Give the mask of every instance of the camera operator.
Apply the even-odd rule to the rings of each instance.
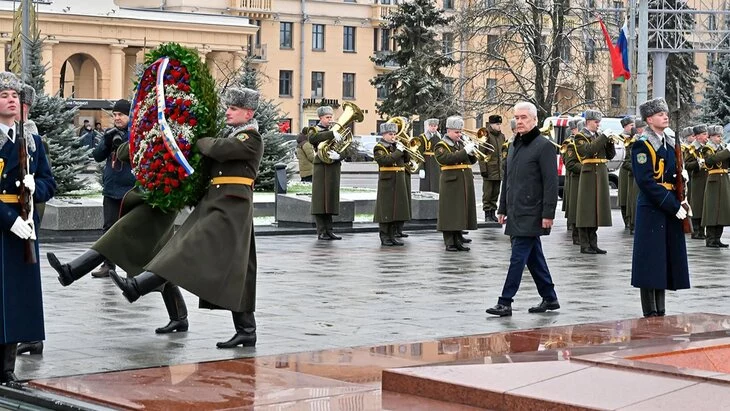
[[[98,162],[106,161],[103,173],[103,212],[104,218],[103,229],[105,233],[117,221],[122,200],[125,194],[134,187],[135,181],[129,162],[119,161],[116,156],[117,148],[123,143],[128,141],[128,128],[130,108],[130,102],[124,99],[116,102],[112,110],[114,126],[105,132],[99,144],[93,151],[93,157]],[[109,277],[109,271],[115,269],[115,265],[107,259],[98,271],[92,272],[92,277]]]

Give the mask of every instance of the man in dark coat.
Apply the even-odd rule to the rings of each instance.
[[[431,118],[424,121],[424,133],[417,137],[420,143],[419,150],[425,160],[419,173],[420,181],[419,190],[422,192],[439,192],[439,186],[440,168],[438,163],[434,157],[434,146],[441,140],[441,136],[438,130],[439,126],[439,119],[435,118]]]
[[[317,231],[319,240],[341,240],[340,236],[333,234],[333,216],[339,214],[339,203],[341,167],[340,154],[331,149],[327,154],[331,162],[327,163],[321,158],[318,149],[319,144],[333,140],[337,142],[341,141],[343,137],[335,131],[329,131],[333,124],[333,108],[328,106],[323,106],[316,109],[320,120],[316,127],[318,133],[310,133],[309,141],[314,148],[316,156],[313,163],[311,214],[315,216]]]
[[[374,148],[374,158],[379,166],[379,176],[377,190],[377,196],[373,221],[379,223],[379,229],[381,245],[386,246],[401,246],[405,244],[396,238],[397,230],[400,223],[410,220],[410,207],[408,195],[408,187],[406,180],[409,176],[405,171],[405,164],[407,157],[403,144],[396,140],[397,125],[393,123],[384,123],[380,125],[381,140]]]
[[[146,271],[131,279],[122,278],[113,271],[109,274],[127,299],[132,302],[170,281],[200,297],[202,308],[231,310],[236,333],[230,340],[218,343],[217,348],[233,348],[239,345],[254,346],[256,342],[255,304],[257,263],[253,225],[253,186],[263,154],[263,143],[254,114],[260,95],[256,90],[229,87],[224,97],[227,106],[225,123],[230,127],[221,138],[204,137],[197,140],[196,145],[201,154],[208,159],[211,180],[207,192],[184,223],[160,252],[145,267]]]
[[[580,231],[581,253],[588,254],[606,254],[605,250],[599,248],[597,244],[597,231],[600,226],[612,226],[611,215],[607,162],[615,156],[615,148],[613,143],[605,134],[597,132],[602,118],[601,112],[596,110],[585,110],[585,126],[575,138],[576,148],[576,153],[582,165],[578,188],[576,226]]]
[[[27,163],[20,164],[18,138],[19,125],[15,121],[20,105],[19,95],[23,86],[20,81],[13,73],[3,72],[0,76],[0,193],[0,250],[2,261],[0,265],[0,347],[0,384],[17,385],[17,379],[14,373],[17,343],[41,341],[45,339],[40,270],[40,263],[26,264],[24,251],[28,241],[37,240],[37,229],[40,225],[39,217],[36,212],[24,219],[20,215],[21,211],[19,200],[21,183],[30,194],[32,203],[49,201],[55,193],[56,185],[46,158],[44,147],[38,135],[24,135],[27,151]],[[38,241],[33,241],[32,248],[37,256],[39,250]],[[20,178],[21,169],[26,173],[24,178]]]
[[[119,220],[80,256],[67,263],[61,263],[54,253],[46,253],[49,263],[57,272],[59,282],[65,287],[85,276],[92,269],[104,261],[110,261],[123,269],[129,277],[134,277],[144,271],[144,266],[162,249],[173,234],[174,222],[178,212],[165,212],[146,203],[143,199],[144,193],[138,187],[127,192],[122,201]],[[186,304],[178,286],[168,282],[162,289],[161,294],[169,316],[169,324],[154,331],[159,334],[187,331],[189,327]],[[130,162],[129,145],[126,141],[118,148],[117,155],[119,161]]]
[[[103,136],[98,146],[93,150],[92,155],[97,162],[105,162],[103,174],[103,213],[104,217],[103,228],[104,232],[108,231],[114,223],[118,220],[123,197],[136,184],[129,162],[120,161],[117,156],[117,150],[121,144],[128,141],[128,128],[130,108],[130,102],[122,99],[115,103],[112,112],[114,119],[114,127],[110,128]],[[111,261],[106,260],[98,271],[92,273],[92,277],[109,277],[109,271],[116,267]]]
[[[628,194],[629,184],[633,184],[629,180],[629,173],[631,169],[630,156],[631,158],[630,150],[625,150],[624,160],[621,165],[619,172],[618,201],[625,228],[629,229],[629,223],[627,215]],[[634,121],[632,117],[627,116],[621,119],[620,123],[623,128],[621,136],[624,140],[624,145],[625,147],[629,145],[631,137],[631,131],[634,126]]]
[[[501,181],[503,176],[502,171],[502,159],[498,152],[505,140],[505,137],[501,130],[502,117],[498,115],[490,115],[488,119],[486,142],[490,144],[495,148],[495,152],[490,155],[488,161],[479,161],[481,175],[483,179],[483,189],[482,204],[486,222],[497,222],[496,213]]]
[[[543,252],[540,236],[549,234],[553,223],[558,197],[558,177],[555,162],[555,148],[549,140],[541,136],[537,123],[537,109],[532,103],[522,102],[514,106],[514,116],[517,121],[517,134],[508,154],[505,178],[501,193],[498,214],[500,224],[506,224],[505,234],[511,237],[512,251],[506,281],[497,305],[485,311],[490,314],[500,316],[512,316],[511,304],[519,288],[525,265],[530,272],[542,299],[540,304],[529,309],[529,313],[539,313],[560,308],[552,279]]]
[[[634,177],[640,191],[637,202],[633,251],[631,285],[640,289],[642,308],[644,317],[661,316],[665,315],[665,291],[690,288],[686,246],[682,222],[692,212],[686,200],[680,204],[674,185],[677,167],[674,145],[680,143],[663,132],[669,125],[668,108],[666,102],[661,98],[648,101],[640,105],[641,118],[650,125],[632,148],[632,164]]]
[[[685,154],[685,162],[690,181],[688,198],[692,209],[697,211],[697,215],[692,215],[693,232],[691,236],[692,239],[706,239],[705,230],[701,223],[702,217],[701,210],[703,210],[705,189],[708,177],[708,171],[702,153],[704,145],[708,142],[708,132],[706,124],[701,124],[693,127],[693,133],[695,140],[689,147]]]
[[[439,164],[441,170],[440,181],[439,208],[437,224],[437,230],[443,232],[446,251],[467,251],[471,249],[463,244],[467,241],[462,234],[462,230],[477,230],[477,225],[475,195],[471,165],[476,162],[475,152],[476,148],[475,144],[469,142],[465,144],[461,139],[464,122],[462,118],[457,116],[453,116],[446,119],[447,133],[434,148],[435,157]]]
[[[730,180],[728,176],[728,168],[730,168],[730,151],[725,147],[722,138],[724,128],[720,125],[708,126],[709,142],[703,147],[702,155],[708,170],[708,174],[704,196],[701,226],[706,229],[706,246],[712,248],[728,248],[728,244],[721,242],[724,226],[730,226]]]

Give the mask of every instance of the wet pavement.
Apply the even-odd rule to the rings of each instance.
[[[259,268],[257,305],[258,343],[255,349],[216,350],[214,342],[227,339],[234,333],[229,312],[197,310],[197,298],[185,292],[190,314],[190,332],[170,335],[155,335],[154,328],[166,324],[167,318],[161,297],[156,292],[130,305],[109,280],[86,277],[71,286],[62,288],[44,257],[42,264],[47,341],[43,356],[19,356],[16,371],[20,378],[33,379],[227,359],[431,339],[531,328],[633,318],[641,315],[638,291],[629,286],[632,239],[622,227],[599,229],[599,246],[608,250],[608,255],[581,255],[577,246],[573,246],[563,218],[558,220],[552,235],[544,239],[544,248],[562,307],[560,311],[543,314],[527,314],[527,308],[540,301],[528,273],[513,306],[514,317],[496,318],[484,314],[485,307],[495,304],[503,285],[510,251],[508,238],[498,229],[481,229],[472,233],[472,252],[445,253],[440,233],[428,231],[413,232],[402,248],[381,248],[376,233],[345,234],[342,241],[318,242],[313,235],[268,236],[257,239]],[[730,307],[730,278],[727,274],[730,251],[706,248],[702,241],[687,240],[693,289],[667,294],[667,314],[702,312],[725,314]],[[42,244],[42,255],[53,250],[65,261],[81,254],[90,243]],[[620,223],[620,216],[615,210],[613,220]]]

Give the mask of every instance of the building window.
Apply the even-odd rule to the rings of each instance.
[[[258,29],[255,35],[255,45],[260,47],[261,43],[261,20],[253,20],[250,22],[258,27]]]
[[[707,53],[707,71],[710,72],[714,70],[714,67],[716,59],[716,54],[714,53]]]
[[[454,0],[443,0],[443,7],[445,10],[449,10],[454,9]]]
[[[496,0],[486,0],[485,3],[486,7],[489,8],[494,8],[496,5]]]
[[[323,90],[324,84],[324,72],[314,72],[313,70],[311,78],[311,98],[323,98],[324,96]]]
[[[483,117],[484,117],[483,113],[479,113],[476,117],[476,126],[478,129],[483,127]]]
[[[571,61],[571,46],[570,41],[566,38],[564,38],[562,43],[561,44],[560,56],[562,61],[567,64]]]
[[[442,50],[443,54],[451,54],[453,51],[453,44],[454,40],[453,33],[452,33],[447,32],[442,34]]]
[[[489,58],[496,58],[500,57],[499,48],[499,36],[495,35],[487,35],[487,52]]]
[[[387,29],[383,28],[385,29],[381,29],[381,39],[380,50],[383,51],[389,51],[390,49],[390,41],[391,35],[390,37],[391,29]]]
[[[355,99],[355,73],[343,73],[343,99]]]
[[[319,51],[324,51],[325,43],[325,26],[322,24],[312,24],[312,49]]]
[[[487,100],[488,101],[492,101],[496,100],[497,96],[497,80],[495,79],[487,79],[486,88],[487,96],[486,94]]]
[[[343,50],[353,52],[355,51],[355,39],[356,27],[350,26],[343,26]]]
[[[611,87],[611,107],[617,108],[620,107],[621,101],[621,96],[622,88],[620,84],[612,84]]]
[[[595,63],[595,40],[591,38],[586,39],[585,48],[585,55],[586,63],[590,64]]]
[[[454,92],[454,80],[452,79],[445,79],[443,85],[443,89],[446,96],[452,96]]]
[[[388,98],[390,91],[388,88],[382,85],[378,85],[380,86],[377,86],[377,98],[378,100],[382,100]]]
[[[593,81],[586,81],[585,84],[585,99],[587,103],[592,103],[595,99],[595,82]]]
[[[292,37],[293,23],[289,22],[280,22],[280,48],[284,48],[291,49],[292,47]]]
[[[292,88],[293,71],[289,70],[280,70],[279,75],[279,96],[292,96]]]

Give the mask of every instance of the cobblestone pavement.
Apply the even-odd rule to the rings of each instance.
[[[216,350],[214,342],[227,339],[234,333],[229,312],[197,310],[197,298],[185,292],[190,314],[190,332],[171,335],[155,335],[154,328],[166,324],[167,318],[161,297],[155,292],[130,305],[110,280],[86,277],[69,287],[61,288],[45,258],[45,251],[55,251],[64,261],[80,255],[90,245],[84,242],[42,245],[47,342],[43,356],[21,355],[16,368],[20,378],[28,379],[273,354],[404,341],[422,341],[443,337],[638,317],[641,313],[638,292],[629,285],[632,239],[621,226],[599,229],[599,246],[608,250],[608,255],[581,255],[577,246],[573,246],[563,218],[558,220],[552,235],[542,240],[563,309],[545,314],[528,314],[526,309],[540,300],[528,273],[514,304],[514,317],[496,318],[484,314],[485,307],[495,304],[504,280],[510,251],[508,238],[498,229],[481,229],[471,233],[472,251],[467,253],[445,253],[440,232],[412,232],[405,247],[381,249],[376,233],[344,234],[343,241],[319,242],[312,236],[270,236],[257,239],[259,268],[257,312],[258,344],[255,349]],[[667,293],[668,314],[683,312],[705,312],[727,314],[730,310],[730,278],[728,270],[730,251],[706,248],[702,241],[688,240],[693,289]],[[621,225],[620,215],[614,211],[614,221]]]

